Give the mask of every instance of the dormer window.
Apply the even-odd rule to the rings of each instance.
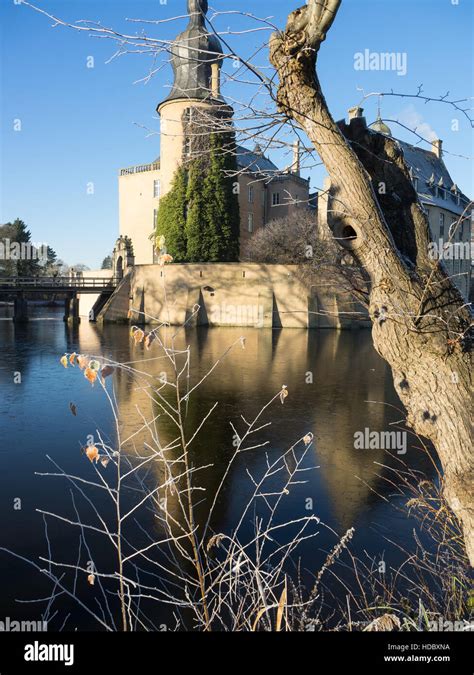
[[[450,189],[451,194],[453,198],[457,205],[460,205],[461,201],[461,197],[460,192],[456,184],[453,184]]]
[[[438,182],[436,189],[436,196],[442,199],[445,199],[446,197],[443,178],[441,177]]]

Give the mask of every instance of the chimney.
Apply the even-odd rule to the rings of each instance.
[[[218,63],[213,63],[211,67],[211,84],[212,96],[216,99],[220,97],[220,68]]]
[[[349,121],[356,118],[362,118],[363,116],[364,109],[358,106],[357,106],[350,108],[348,111],[349,117]]]
[[[432,152],[440,159],[442,159],[443,153],[443,141],[439,139],[435,139],[432,143]]]
[[[300,154],[300,144],[299,140],[296,140],[293,145],[293,159],[292,172],[299,176],[301,167]]]

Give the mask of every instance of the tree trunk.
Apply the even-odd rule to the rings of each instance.
[[[309,0],[308,5],[290,14],[285,32],[274,35],[270,44],[271,60],[279,75],[278,105],[280,109],[306,132],[328,171],[332,184],[332,231],[342,245],[351,251],[370,278],[370,315],[373,325],[373,340],[376,349],[392,368],[395,387],[408,412],[407,421],[414,431],[432,441],[438,453],[444,472],[444,495],[461,523],[470,563],[474,566],[474,464],[472,452],[471,399],[471,312],[442,266],[428,257],[429,227],[418,201],[401,151],[392,139],[373,133],[355,120],[353,124],[338,126],[331,117],[316,74],[317,52],[336,15],[341,0]],[[382,181],[386,185],[386,194],[377,198],[376,188]]]

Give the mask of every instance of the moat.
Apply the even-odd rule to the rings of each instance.
[[[264,421],[272,423],[259,438],[268,442],[265,452],[279,454],[306,433],[315,436],[306,460],[305,484],[296,485],[284,501],[280,518],[299,518],[309,497],[315,513],[327,527],[299,549],[303,569],[315,575],[331,549],[349,528],[356,528],[351,550],[397,566],[404,558],[397,546],[410,550],[414,522],[394,506],[404,503],[388,480],[391,467],[403,460],[429,477],[434,473],[427,458],[409,440],[406,454],[401,458],[381,450],[356,450],[353,435],[366,429],[384,432],[403,417],[388,367],[374,351],[369,331],[271,330],[200,328],[187,331],[182,341],[191,347],[192,360],[191,381],[196,383],[241,334],[246,337],[246,349],[234,349],[201,386],[189,411],[190,421],[200,420],[217,401],[218,405],[196,449],[205,464],[212,464],[217,477],[232,449],[232,423],[237,423],[241,415],[250,419],[286,384],[289,394],[283,407],[278,400],[267,413]],[[0,496],[3,515],[0,545],[36,562],[49,551],[42,517],[35,509],[59,513],[70,512],[70,486],[64,481],[35,475],[55,470],[47,456],[70,473],[90,479],[90,466],[80,449],[87,435],[99,429],[108,437],[113,437],[113,419],[101,386],[94,387],[76,370],[63,368],[58,361],[65,352],[104,356],[158,374],[163,367],[153,354],[133,345],[127,326],[98,326],[85,322],[70,328],[62,320],[61,308],[35,308],[27,325],[0,320],[0,438]],[[15,602],[44,597],[49,591],[39,583],[41,574],[26,564],[0,552],[0,571],[7,582],[2,590],[0,614],[15,619],[40,619],[42,605]],[[258,449],[240,457],[229,477],[219,505],[217,527],[221,531],[231,528],[244,505],[248,489],[248,472],[258,473],[265,460],[265,453]],[[115,374],[114,386],[123,423],[132,429],[137,423],[137,410],[146,404],[143,390]],[[74,558],[78,545],[78,531],[60,522],[51,522],[47,535],[58,559]],[[80,615],[70,600],[58,600],[64,613],[51,619],[51,628],[60,628],[68,613],[66,629],[94,627],[90,620]],[[156,608],[158,622],[165,620],[167,609]],[[78,414],[71,415],[70,403],[74,404]],[[212,491],[212,472],[206,488]],[[85,583],[81,593],[90,592]]]

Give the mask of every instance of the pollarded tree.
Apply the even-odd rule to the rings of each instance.
[[[357,125],[341,128],[333,120],[322,92],[316,71],[317,53],[336,16],[342,0],[308,0],[307,4],[289,15],[285,31],[274,34],[270,45],[271,59],[279,78],[278,102],[280,110],[305,131],[321,158],[331,178],[333,205],[332,231],[356,257],[370,278],[370,315],[373,325],[373,339],[376,349],[391,366],[396,389],[408,412],[408,423],[419,434],[431,440],[436,448],[444,469],[444,492],[448,503],[461,522],[470,561],[474,565],[474,463],[471,419],[471,379],[472,313],[442,266],[428,255],[430,238],[427,219],[418,201],[403,154],[391,138],[371,133]],[[386,194],[394,197],[379,199],[375,187],[381,183],[387,184]]]
[[[170,190],[165,196],[161,198],[157,218],[155,237],[165,236],[167,252],[173,256],[175,262],[187,262],[186,227],[186,205],[187,183],[187,175],[184,168],[179,167],[173,178]]]

